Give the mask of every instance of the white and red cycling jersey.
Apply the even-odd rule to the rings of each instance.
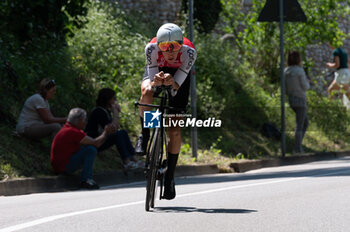
[[[197,57],[197,53],[194,46],[191,41],[184,37],[183,38],[183,44],[180,50],[177,55],[177,57],[174,63],[170,64],[165,60],[161,50],[157,47],[157,38],[155,37],[145,46],[145,53],[147,61],[147,70],[150,80],[153,81],[155,74],[159,73],[159,68],[166,67],[177,69],[174,75],[174,81],[180,86],[182,85],[189,73]]]

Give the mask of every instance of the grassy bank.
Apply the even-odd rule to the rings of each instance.
[[[97,91],[104,86],[116,89],[118,100],[122,106],[121,121],[122,128],[128,130],[134,143],[140,130],[139,119],[132,103],[139,98],[139,88],[145,64],[144,53],[144,46],[154,35],[157,28],[153,22],[144,22],[139,17],[128,14],[108,2],[90,4],[88,14],[81,18],[83,26],[70,28],[74,35],[61,40],[45,36],[37,36],[24,42],[4,32],[0,41],[1,57],[0,90],[0,179],[27,176],[53,175],[49,160],[51,140],[47,139],[40,141],[34,141],[12,135],[18,115],[26,98],[33,94],[41,78],[48,77],[55,79],[58,84],[57,94],[50,105],[54,115],[65,116],[71,108],[79,106],[89,111],[93,108]],[[198,52],[196,67],[198,106],[198,117],[204,120],[211,116],[222,120],[222,128],[198,128],[198,142],[199,152],[198,159],[193,159],[191,152],[189,127],[183,130],[183,143],[179,164],[218,164],[223,170],[228,169],[228,163],[238,159],[253,159],[280,156],[280,141],[262,136],[262,125],[268,121],[280,126],[280,96],[279,83],[271,83],[268,75],[246,59],[245,55],[235,46],[221,43],[216,34],[200,34],[196,32],[195,46]],[[332,101],[314,91],[308,91],[310,126],[304,141],[305,152],[346,150],[350,148],[349,114],[339,101]],[[115,149],[100,154],[96,161],[94,172],[102,172],[120,169],[122,165]],[[287,155],[292,155],[295,120],[294,113],[286,103],[286,128]],[[186,21],[177,23],[185,29]]]

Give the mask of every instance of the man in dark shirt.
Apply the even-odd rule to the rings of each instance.
[[[119,121],[118,116],[121,110],[120,105],[116,101],[116,94],[114,90],[109,88],[104,88],[99,91],[97,100],[96,101],[96,106],[90,114],[86,128],[87,135],[93,138],[100,136],[103,131],[103,129],[106,125],[110,124],[114,125],[117,130],[106,138],[106,141],[99,147],[98,151],[102,151],[109,148],[114,145],[116,146],[126,169],[133,169],[143,167],[144,163],[138,160],[135,155],[135,151],[133,147],[128,134],[126,130],[119,130]]]

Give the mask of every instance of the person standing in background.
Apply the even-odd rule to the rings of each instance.
[[[306,92],[310,87],[309,81],[306,76],[304,69],[302,67],[302,62],[301,58],[300,53],[296,51],[293,51],[288,54],[288,65],[284,71],[285,75],[286,93],[289,99],[289,103],[291,107],[296,114],[295,142],[294,149],[294,153],[303,153],[302,142],[303,139],[309,124],[307,113],[307,107]]]

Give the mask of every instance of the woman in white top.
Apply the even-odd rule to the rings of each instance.
[[[40,83],[39,93],[33,95],[26,100],[20,114],[16,128],[17,133],[28,138],[35,139],[40,139],[49,136],[54,137],[61,128],[60,124],[65,123],[67,117],[61,118],[55,117],[52,115],[48,101],[53,98],[56,92],[56,86],[55,81],[47,78],[44,78]]]

